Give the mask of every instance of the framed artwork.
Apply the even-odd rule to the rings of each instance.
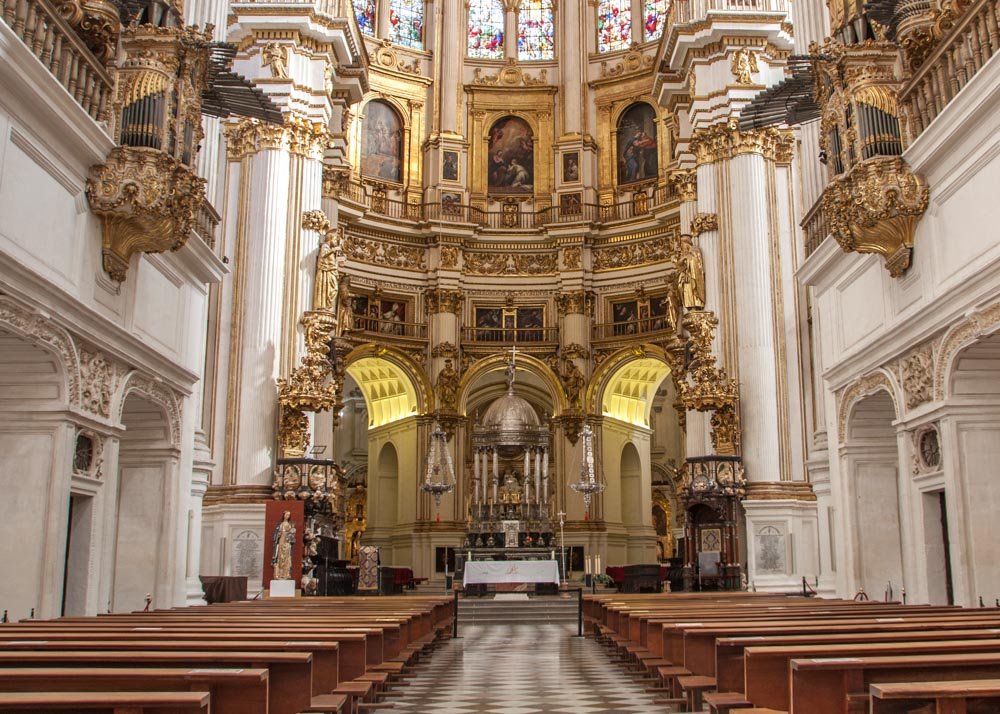
[[[582,213],[582,193],[560,194],[560,211],[561,215],[577,215]]]
[[[480,307],[476,309],[476,328],[498,328],[502,327],[502,308]]]
[[[506,116],[496,121],[490,129],[488,141],[488,188],[492,193],[532,193],[534,173],[534,141],[532,129],[524,119],[514,116]]]
[[[367,295],[353,295],[351,298],[351,305],[352,313],[357,316],[368,316],[369,304],[369,299]]]
[[[562,181],[566,183],[580,182],[579,159],[579,152],[574,151],[562,154]]]
[[[519,340],[537,342],[543,340],[544,314],[544,307],[525,307],[517,308],[516,314]]]
[[[398,183],[402,182],[403,126],[401,118],[389,104],[381,100],[372,100],[365,106],[362,130],[361,175]]]
[[[456,214],[461,212],[462,198],[462,194],[457,192],[441,192],[441,199],[442,211],[446,214]]]
[[[667,318],[669,311],[669,299],[667,295],[651,297],[649,303],[649,311],[651,318],[651,329],[656,330],[665,329],[667,325]]]
[[[655,110],[646,102],[638,102],[630,107],[622,114],[617,126],[618,174],[618,184],[625,184],[654,179],[658,176],[658,149]]]
[[[459,157],[458,152],[445,150],[443,153],[442,166],[442,179],[448,181],[459,181]]]
[[[614,335],[623,335],[634,334],[637,330],[637,325],[639,317],[638,310],[638,301],[634,299],[627,301],[612,303],[612,320],[615,324]]]
[[[404,326],[403,324],[406,320],[406,303],[400,300],[386,299],[382,299],[380,305],[380,331],[389,334],[403,335],[404,331]]]

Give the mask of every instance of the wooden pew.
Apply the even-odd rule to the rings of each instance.
[[[210,695],[206,692],[16,692],[12,693],[0,693],[0,710],[7,714],[15,714],[59,711],[84,712],[91,714],[204,714],[209,712]]]
[[[191,669],[227,668],[268,669],[268,710],[270,714],[295,714],[311,704],[312,674],[312,655],[307,652],[171,651],[129,651],[111,650],[5,651],[0,648],[0,671],[14,670],[22,668],[61,668],[98,667],[111,669],[137,667],[183,667]]]
[[[871,706],[871,714],[896,714],[905,709],[912,709],[926,703],[933,705],[933,714],[971,714],[971,712],[1000,712],[1000,678],[988,680],[971,680],[874,684],[870,686]]]
[[[968,653],[956,654],[798,659],[791,660],[791,714],[845,714],[849,712],[864,712],[868,710],[869,686],[876,683],[954,680],[993,679],[1000,677],[1000,653]]]
[[[120,691],[128,692],[207,691],[211,696],[211,709],[214,714],[268,714],[268,669],[178,668],[137,668],[133,667],[111,668],[97,667],[75,668],[25,668],[0,668],[0,693],[24,691],[45,692]]]

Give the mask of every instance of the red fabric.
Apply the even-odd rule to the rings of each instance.
[[[413,578],[413,573],[411,568],[401,568],[397,567],[393,569],[393,583],[397,586],[408,586]]]
[[[608,566],[605,571],[615,585],[618,585],[624,583],[624,566]]]

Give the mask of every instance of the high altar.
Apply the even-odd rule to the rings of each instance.
[[[469,507],[467,539],[460,560],[503,560],[554,559],[558,544],[554,532],[549,477],[550,432],[531,405],[515,393],[515,363],[513,357],[507,368],[507,393],[492,402],[473,431],[473,497]]]

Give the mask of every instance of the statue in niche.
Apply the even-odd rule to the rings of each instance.
[[[337,308],[341,277],[338,262],[341,252],[340,240],[336,231],[329,231],[320,247],[316,262],[316,269],[313,299],[313,309],[317,311],[335,312]]]
[[[262,65],[270,68],[272,78],[286,79],[288,76],[288,47],[276,42],[271,42],[264,45],[262,52]]]
[[[292,548],[295,542],[296,532],[295,526],[292,520],[290,511],[284,511],[281,522],[275,527],[272,537],[272,557],[273,579],[280,580],[287,580],[291,578],[292,566]]]
[[[352,302],[349,292],[350,276],[346,275],[341,279],[338,291],[337,310],[337,326],[336,335],[341,336],[346,335],[354,330],[354,312],[352,308]]]
[[[563,357],[560,372],[561,379],[571,405],[575,407],[579,407],[581,403],[583,389],[586,383],[586,379],[573,360],[567,357]]]
[[[436,393],[440,408],[454,411],[457,398],[460,378],[458,372],[454,368],[452,359],[445,359],[445,365],[438,374],[436,385]]]
[[[677,271],[678,287],[684,308],[691,310],[702,310],[705,305],[705,277],[703,260],[701,251],[693,245],[691,236],[687,234],[682,234],[679,239],[675,260]]]

